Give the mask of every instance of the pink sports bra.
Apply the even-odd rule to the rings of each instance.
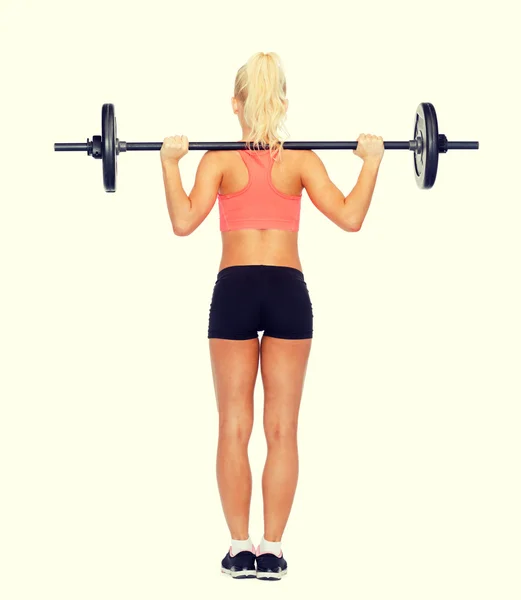
[[[227,231],[246,229],[274,229],[294,231],[298,231],[302,193],[297,196],[282,193],[274,187],[271,177],[271,173],[274,161],[270,154],[269,150],[257,151],[241,150],[239,153],[248,170],[249,178],[248,184],[241,191],[230,194],[218,194],[220,218],[220,231]]]

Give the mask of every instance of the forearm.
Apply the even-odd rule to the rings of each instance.
[[[356,184],[350,193],[344,200],[345,222],[351,225],[355,229],[359,229],[364,221],[370,205],[375,187],[380,164],[381,161],[365,160]]]
[[[183,228],[184,224],[188,221],[191,209],[191,202],[189,197],[185,192],[182,185],[178,161],[176,160],[171,160],[167,161],[162,161],[163,178],[168,211],[172,225],[174,229]]]

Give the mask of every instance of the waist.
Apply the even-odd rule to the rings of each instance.
[[[265,231],[244,229],[246,230],[224,232],[221,234],[223,243],[220,269],[233,265],[248,265],[248,264],[289,266],[301,270],[298,248],[298,232],[275,230],[269,230]]]

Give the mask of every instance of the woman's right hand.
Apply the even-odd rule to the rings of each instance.
[[[384,152],[384,143],[382,137],[369,134],[360,134],[357,140],[358,144],[356,149],[352,152],[357,156],[364,160],[364,162],[369,159],[377,161],[378,163],[382,160]]]

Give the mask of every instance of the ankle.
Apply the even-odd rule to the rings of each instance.
[[[272,541],[263,536],[260,542],[258,549],[258,554],[264,554],[268,553],[273,554],[277,556],[282,556],[281,544],[280,535],[278,541]]]
[[[231,555],[233,556],[243,551],[247,551],[254,552],[254,546],[251,539],[248,535],[246,538],[241,538],[237,539],[232,537],[231,544]]]

